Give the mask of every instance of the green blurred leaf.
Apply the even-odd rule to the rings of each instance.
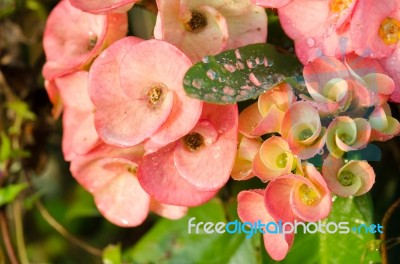
[[[72,199],[68,205],[68,209],[65,215],[65,220],[69,222],[78,218],[91,217],[99,216],[100,215],[94,202],[93,196],[81,187],[82,186],[77,185],[74,190]]]
[[[21,191],[28,187],[28,184],[26,183],[21,183],[19,184],[15,184],[9,185],[5,187],[0,189],[0,206],[2,206],[11,202],[18,196]]]
[[[201,61],[192,66],[187,72],[183,82],[186,93],[191,97],[213,103],[233,103],[246,100],[253,98],[290,78],[295,78],[300,75],[300,71],[301,65],[295,56],[282,54],[277,51],[274,46],[267,44],[252,44],[233,50],[226,51],[214,56],[207,56]]]
[[[226,233],[220,234],[207,234],[203,232],[194,233],[194,227],[190,235],[188,232],[188,220],[193,217],[197,217],[193,223],[206,222],[227,222],[223,208],[220,200],[214,199],[208,203],[199,207],[190,209],[186,217],[176,221],[162,219],[133,247],[124,252],[123,257],[124,261],[131,263],[169,263],[173,264],[186,263],[205,263],[209,264],[232,263],[258,263],[259,253],[256,249],[259,245],[258,240],[255,235],[252,239],[246,239],[244,234],[230,234]]]
[[[305,234],[301,231],[296,234],[294,244],[285,259],[279,263],[284,263],[288,264],[297,263],[301,260],[302,264],[311,264],[318,263],[322,264],[341,263],[358,263],[362,264],[371,263],[380,263],[379,247],[374,246],[377,242],[373,233],[365,233],[364,229],[360,229],[360,234],[350,229],[357,227],[362,224],[371,225],[373,220],[372,215],[372,202],[368,195],[346,198],[336,197],[330,216],[326,219],[322,221],[323,225],[329,222],[349,222],[350,233],[346,234],[332,233],[334,234],[326,233]],[[263,254],[263,263],[277,263],[270,258],[267,254]]]
[[[3,132],[1,132],[0,137],[1,139],[0,144],[1,142],[0,149],[0,161],[4,161],[9,159],[12,151],[11,147],[11,143],[10,140],[7,135]]]
[[[19,100],[14,100],[16,101],[9,102],[7,103],[7,107],[11,110],[13,110],[17,115],[18,116],[26,120],[35,120],[36,117],[34,113],[29,110],[29,108],[28,104],[24,102]]]
[[[102,260],[104,264],[120,264],[121,262],[121,250],[120,245],[109,245],[104,249],[103,253]]]

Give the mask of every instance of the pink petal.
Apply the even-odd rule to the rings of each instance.
[[[364,57],[368,56],[369,57],[380,58],[389,56],[393,51],[396,45],[386,45],[379,35],[379,28],[381,23],[386,17],[390,17],[396,10],[399,1],[385,0],[381,1],[378,6],[374,0],[364,0],[362,1],[358,1],[357,7],[354,12],[350,26],[352,40],[353,40],[354,49],[357,54]],[[375,10],[372,13],[371,10]]]
[[[110,17],[103,15],[93,15],[82,11],[72,6],[68,0],[63,0],[52,11],[47,21],[44,36],[43,43],[47,61],[43,69],[43,74],[46,80],[50,80],[59,76],[81,69],[93,59],[101,50],[106,43],[122,37],[127,33],[127,14],[121,14]],[[70,21],[74,21],[80,27],[70,27]],[[109,39],[108,35],[109,31],[113,36]]]
[[[253,223],[259,221],[259,220],[263,223],[276,222],[276,220],[269,214],[264,205],[264,190],[250,190],[248,191],[243,191],[238,194],[238,215],[242,222],[249,222]],[[284,259],[291,246],[293,242],[294,237],[293,233],[284,235],[280,234],[272,234],[267,232],[263,235],[264,245],[268,253],[273,259],[278,261]]]
[[[176,144],[173,143],[163,148],[162,148],[155,152],[145,155],[139,167],[138,176],[139,181],[144,190],[157,200],[160,202],[180,206],[196,206],[210,200],[218,191],[199,191],[194,186],[183,179],[175,167],[173,153]]]
[[[291,205],[290,198],[293,186],[295,183],[295,177],[291,177],[281,176],[268,184],[265,190],[265,195],[264,200],[265,206],[267,210],[273,219],[278,219],[283,221],[281,222],[293,222],[295,219]]]
[[[127,227],[138,226],[145,220],[148,214],[150,201],[150,197],[141,187],[135,175],[134,175],[127,171],[116,173],[112,180],[95,191],[94,196],[96,205],[101,213],[111,222],[120,226]],[[115,166],[126,167],[126,162],[124,161],[113,160],[108,164],[104,164],[104,166]]]
[[[254,103],[248,107],[241,112],[239,116],[239,131],[246,136],[252,138],[256,137],[261,135],[254,134],[254,128],[261,122],[263,118],[259,110],[258,105],[257,103]]]
[[[151,200],[150,206],[150,210],[156,213],[161,216],[169,219],[176,220],[181,218],[185,216],[189,208],[185,207],[172,205],[160,203],[159,202],[155,200]]]
[[[100,1],[80,0],[70,0],[72,5],[86,12],[92,13],[95,14],[101,14],[118,11],[122,13],[128,11],[137,0],[104,0]]]
[[[373,73],[382,73],[384,74],[385,72],[382,66],[378,60],[374,58],[364,57],[359,56],[355,53],[351,53],[347,55],[346,54],[345,61],[346,66],[359,76],[361,77],[368,74]]]
[[[188,182],[193,185],[196,189],[204,191],[213,191],[219,189],[228,181],[236,154],[237,138],[237,128],[238,124],[237,115],[237,105],[218,105],[206,104],[203,111],[200,121],[193,131],[202,134],[205,139],[205,146],[196,151],[191,151],[187,149],[181,140],[177,145],[174,151],[174,162],[177,170],[182,177]],[[219,134],[214,143],[212,139],[208,144],[207,139],[209,134],[213,135],[216,131]],[[203,133],[200,129],[206,130]]]
[[[286,5],[293,0],[252,0],[252,2],[260,6],[268,8],[280,8]]]
[[[397,66],[400,61],[400,48],[396,48],[398,49],[395,49],[391,56],[382,59],[382,64],[385,70],[387,71],[394,81],[396,85],[395,89],[391,96],[390,95],[390,100],[399,103],[400,101],[400,71],[398,67]]]

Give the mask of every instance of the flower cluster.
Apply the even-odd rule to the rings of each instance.
[[[154,39],[146,40],[127,35],[128,27],[127,12],[138,0],[62,0],[53,10],[47,22],[43,42],[47,60],[43,68],[46,88],[57,118],[62,111],[63,133],[62,146],[65,159],[71,162],[70,170],[75,179],[93,195],[99,211],[112,223],[122,226],[137,226],[143,222],[150,211],[171,219],[183,217],[189,207],[200,205],[214,197],[230,178],[241,181],[256,177],[266,184],[265,189],[245,190],[238,194],[238,214],[241,220],[271,222],[317,221],[329,217],[333,195],[346,197],[366,194],[375,182],[375,173],[366,160],[349,159],[348,154],[365,148],[372,141],[387,141],[400,133],[400,122],[392,117],[388,101],[400,102],[400,75],[395,65],[400,59],[400,25],[399,0],[385,0],[376,8],[372,0],[335,0],[325,1],[303,0],[203,0],[157,0],[157,17],[154,29]],[[211,104],[187,96],[184,89],[184,76],[192,66],[224,51],[256,43],[265,43],[267,35],[267,16],[263,7],[278,9],[280,22],[286,34],[294,40],[297,57],[304,64],[303,80],[296,83],[292,79],[276,78],[278,84],[260,95],[257,101],[239,113],[236,104]],[[274,260],[284,259],[294,240],[294,233],[280,234],[264,234],[265,248]],[[255,66],[248,60],[249,79],[257,88],[261,83],[252,72],[258,67],[274,67],[268,61],[257,58]],[[233,75],[232,65],[225,64],[222,72]],[[233,82],[223,89],[233,93],[238,89]],[[214,71],[209,71],[208,80],[214,80]],[[244,64],[238,64],[238,71],[245,69]]]
[[[345,156],[347,152],[360,150],[372,141],[385,141],[400,133],[400,123],[391,116],[387,101],[395,88],[394,81],[386,74],[377,59],[364,58],[351,54],[342,61],[333,57],[320,56],[305,66],[303,71],[305,91],[297,94],[290,84],[284,82],[258,97],[258,101],[241,112],[239,118],[239,130],[241,136],[232,176],[237,180],[244,180],[256,176],[268,184],[265,189],[242,191],[238,197],[238,212],[241,220],[251,222],[258,219],[277,222],[312,221],[322,220],[328,216],[331,208],[332,194],[345,197],[361,195],[369,191],[375,181],[375,173],[366,160],[347,160]],[[283,259],[293,242],[293,234],[287,234],[283,237],[275,234],[264,234],[265,248],[275,260]],[[323,160],[322,168],[318,169],[311,161],[320,156]],[[369,115],[367,109],[373,110]]]
[[[47,60],[43,72],[49,96],[54,105],[54,113],[56,117],[63,111],[63,133],[62,146],[65,159],[71,162],[70,172],[80,184],[93,194],[98,209],[109,221],[122,226],[136,226],[142,223],[150,211],[172,219],[183,217],[188,207],[198,205],[210,200],[229,179],[235,156],[237,143],[238,115],[237,105],[211,105],[185,95],[182,82],[185,72],[202,56],[218,53],[226,49],[266,40],[267,17],[263,9],[246,0],[236,3],[229,1],[209,1],[200,5],[197,1],[158,1],[158,19],[154,30],[156,39],[146,40],[127,36],[127,12],[136,1],[92,1],[62,0],[54,9],[48,18],[43,41]],[[246,23],[239,23],[243,17],[247,19]]]

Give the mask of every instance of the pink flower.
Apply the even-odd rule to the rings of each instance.
[[[371,134],[370,141],[386,141],[400,134],[400,125],[399,121],[391,116],[391,112],[390,107],[387,103],[381,106],[377,106],[369,116],[368,120],[371,126]]]
[[[262,180],[267,181],[272,180],[282,175],[287,174],[296,169],[300,162],[296,156],[292,153],[287,142],[283,138],[275,136],[272,136],[263,142],[261,147],[255,156],[253,160],[253,170],[254,174]]]
[[[347,109],[350,104],[352,98],[350,76],[349,72],[345,65],[340,61],[333,57],[322,56],[315,59],[304,67],[303,72],[304,77],[307,89],[312,99],[305,96],[302,97],[307,100],[315,106],[322,115],[326,115],[341,112]]]
[[[239,131],[248,137],[257,137],[269,133],[280,132],[282,120],[291,103],[295,102],[296,98],[289,84],[283,83],[259,96],[258,102],[251,105],[241,112],[239,118]]]
[[[353,53],[346,56],[345,63],[352,77],[351,84],[354,96],[353,100],[357,101],[358,107],[368,107],[381,105],[387,101],[395,89],[395,84],[392,78],[389,77],[377,59],[360,57]]]
[[[159,11],[156,24],[154,31],[155,38],[165,40],[177,46],[195,62],[200,60],[204,55],[214,55],[226,49],[233,49],[244,45],[262,42],[266,42],[267,30],[267,17],[264,9],[253,5],[250,0],[236,1],[229,1],[225,0],[219,1],[168,0],[157,0],[157,4]]]
[[[229,105],[223,106],[219,105],[205,104],[202,115],[198,123],[187,135],[176,141],[154,152],[145,154],[138,170],[138,178],[142,188],[157,200],[164,203],[183,206],[195,206],[203,203],[213,197],[224,184],[228,181],[236,154],[238,113],[236,105]]]
[[[317,110],[310,104],[306,102],[297,102],[292,105],[286,113],[282,121],[281,132],[282,137],[286,139],[293,154],[297,155],[301,159],[308,159],[316,155],[324,147],[326,138],[325,135],[326,128],[322,127],[320,117]]]
[[[109,144],[123,147],[136,145],[150,138],[156,145],[163,146],[174,141],[187,134],[196,124],[201,114],[202,102],[198,100],[189,98],[184,92],[182,82],[184,74],[191,65],[190,60],[177,48],[166,42],[158,40],[143,41],[133,37],[127,37],[117,42],[103,52],[95,61],[91,67],[89,77],[89,93],[96,108],[95,117],[95,125],[101,139]]]
[[[101,142],[95,129],[94,122],[94,107],[89,97],[87,89],[88,79],[88,72],[84,71],[80,71],[57,78],[54,82],[60,94],[63,105],[63,115],[62,119],[63,123],[63,130],[62,147],[65,160],[70,161],[78,155],[83,155],[87,153],[95,147]]]
[[[265,205],[269,213],[273,219],[279,219],[285,222],[292,222],[299,219],[303,221],[314,222],[326,218],[330,213],[332,201],[331,195],[325,182],[321,175],[312,164],[305,163],[303,166],[304,176],[293,174],[287,174],[279,177],[269,183],[265,190]]]
[[[249,222],[253,223],[259,221],[263,223],[275,222],[276,224],[278,219],[272,217],[268,212],[265,206],[264,201],[264,190],[256,189],[258,190],[253,190],[243,191],[238,194],[238,205],[237,212],[238,210],[238,215],[242,222]],[[263,239],[265,248],[268,253],[273,259],[278,261],[284,259],[292,244],[294,239],[294,233],[278,234],[280,233],[274,234],[267,232],[263,235]]]
[[[365,161],[353,160],[346,163],[340,158],[336,158],[330,155],[325,159],[322,169],[322,174],[327,184],[329,189],[335,194],[341,196],[347,197],[353,195],[357,196],[364,194],[369,191],[372,187],[375,181],[375,174],[373,168]]]
[[[339,116],[331,122],[327,129],[327,138],[326,145],[331,155],[337,158],[341,157],[344,153],[349,151],[354,150],[360,149],[366,146],[369,141],[371,132],[371,126],[368,121],[362,118],[358,118],[352,119],[347,116]]]
[[[349,23],[354,9],[357,8],[357,0],[339,0],[325,1],[303,0],[294,0],[279,9],[279,16],[282,27],[288,36],[294,40],[296,53],[301,62],[305,64],[314,59],[322,55],[329,56],[336,56],[341,57],[353,50],[350,35],[350,28]],[[372,12],[367,11],[367,14]]]
[[[47,21],[43,40],[43,44],[47,62],[45,64],[43,70],[43,75],[47,80],[51,80],[62,75],[86,68],[91,62],[101,51],[105,47],[126,35],[127,31],[127,14],[97,15],[86,13],[72,6],[68,0],[63,0],[55,7],[49,16]]]
[[[366,57],[364,56],[379,58],[388,57],[398,46],[398,42],[400,39],[400,15],[399,11],[400,5],[400,0],[382,0],[378,6],[374,0],[360,0],[355,8],[351,25],[351,35],[353,42],[355,52],[361,56]]]
[[[234,165],[231,174],[232,178],[236,180],[246,180],[251,178],[255,176],[252,170],[253,164],[253,160],[255,156],[259,150],[262,144],[261,139],[249,138],[242,136],[239,142],[238,150],[236,156]]]
[[[122,13],[128,11],[134,4],[134,3],[140,1],[138,0],[103,0],[99,1],[87,0],[69,0],[73,6],[83,11],[95,14],[119,13]]]
[[[400,48],[397,48],[390,56],[382,59],[381,60],[382,65],[387,73],[391,76],[394,81],[396,85],[396,87],[394,91],[390,96],[390,100],[396,102],[396,103],[400,103],[400,71],[397,65],[399,65],[400,61]]]
[[[103,144],[84,156],[79,156],[72,160],[70,170],[75,179],[87,190],[92,193],[97,207],[104,217],[114,224],[125,227],[138,226],[145,220],[150,210],[151,210],[165,217],[176,219],[185,215],[187,208],[170,205],[162,204],[156,201],[142,189],[136,176],[138,164],[144,152],[142,146],[136,146],[128,148],[118,148]]]

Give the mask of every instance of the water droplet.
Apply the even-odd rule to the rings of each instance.
[[[210,89],[214,92],[217,92],[219,90],[215,87],[213,87]]]
[[[240,96],[245,97],[247,97],[249,95],[249,91],[245,90],[241,90],[240,92]]]
[[[257,65],[259,65],[263,64],[263,61],[258,57],[256,57],[255,61]]]
[[[236,71],[236,67],[230,64],[224,64],[224,68],[228,71],[232,73]]]
[[[243,86],[241,86],[240,89],[243,90],[249,90],[253,89],[253,86],[245,85]]]
[[[203,84],[203,80],[199,79],[194,79],[192,82],[192,86],[198,89],[199,89],[201,88]]]
[[[224,94],[232,96],[235,95],[236,92],[232,87],[226,86],[223,88],[223,92]]]
[[[246,59],[246,63],[248,67],[248,68],[252,69],[256,67],[257,65],[257,64],[254,60],[250,59],[248,59],[247,61]]]
[[[218,78],[218,73],[214,71],[211,69],[209,69],[206,74],[207,74],[207,77],[212,80],[216,80],[214,79]]]
[[[184,85],[190,85],[190,80],[188,79],[184,79],[183,82]]]
[[[215,101],[215,96],[211,94],[206,94],[204,97],[205,100],[208,101]]]
[[[221,76],[221,77],[218,78],[218,81],[221,82],[225,82],[226,80],[226,78]]]
[[[324,148],[322,148],[318,153],[319,155],[323,155],[324,153]]]
[[[315,45],[315,40],[312,38],[307,38],[306,41],[307,46],[311,48],[312,47]]]
[[[242,70],[246,67],[244,65],[241,61],[237,61],[236,63],[236,67],[238,70]]]
[[[209,56],[205,56],[202,58],[202,62],[205,63],[209,63],[210,59]]]
[[[237,48],[235,51],[235,55],[238,60],[241,60],[241,55],[239,50]]]
[[[257,77],[252,73],[249,74],[249,79],[254,85],[259,86],[261,85],[261,83]]]
[[[222,101],[226,102],[230,102],[233,101],[233,97],[231,96],[224,95],[223,97],[222,95],[222,99],[221,97]]]

